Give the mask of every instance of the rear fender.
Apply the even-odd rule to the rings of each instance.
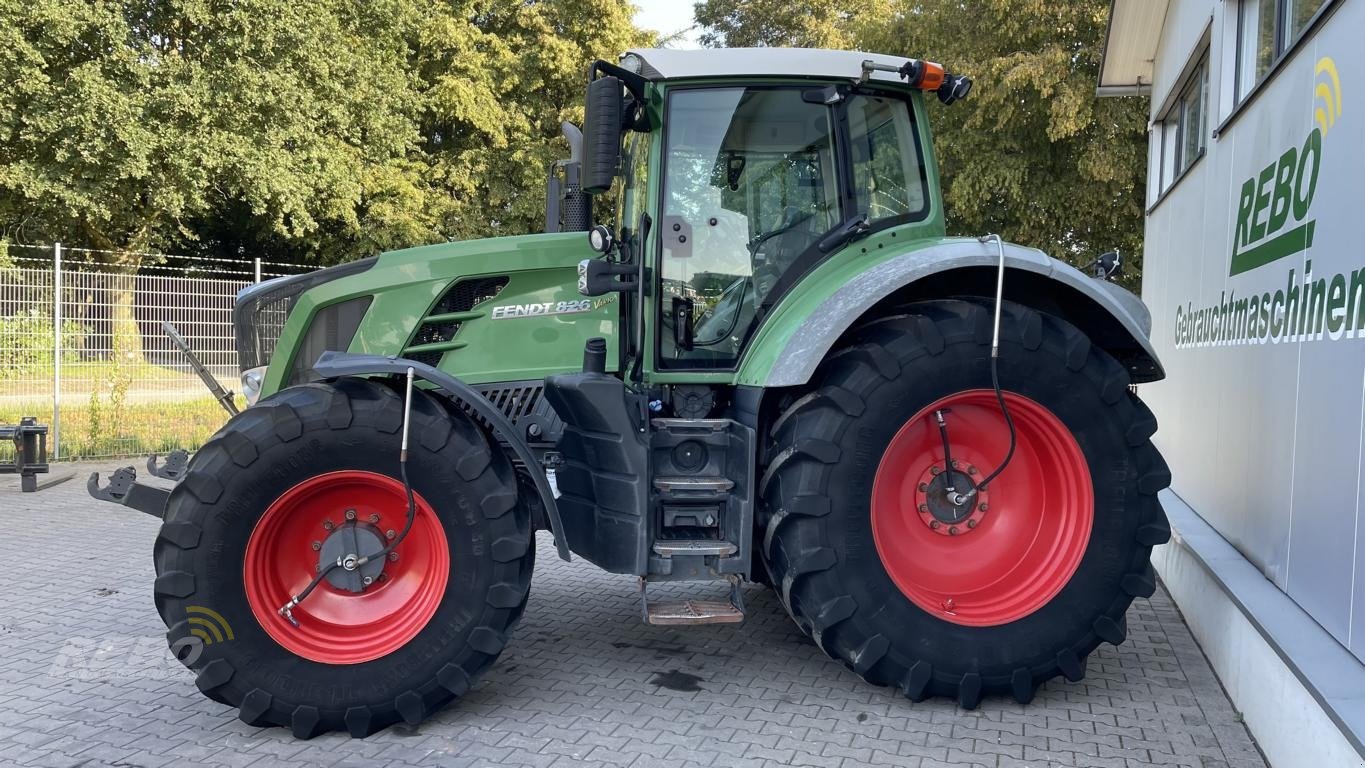
[[[802,282],[810,288],[789,294],[763,323],[740,368],[737,384],[767,387],[783,387],[804,385],[842,336],[864,318],[877,315],[884,306],[920,299],[972,296],[993,297],[999,256],[995,242],[973,239],[937,239],[886,258],[870,266],[850,255],[829,260]],[[1065,318],[1126,366],[1134,382],[1157,381],[1165,376],[1150,340],[1151,315],[1138,297],[1118,286],[1092,277],[1035,249],[1005,243],[1005,299]]]
[[[322,378],[375,375],[404,376],[409,368],[413,369],[414,376],[434,385],[440,390],[439,394],[462,403],[490,425],[497,438],[508,445],[514,456],[526,466],[546,515],[560,557],[567,561],[571,559],[554,494],[544,473],[536,470],[541,464],[520,433],[501,411],[476,390],[452,375],[429,365],[401,358],[333,352],[325,352],[313,366],[312,370]]]

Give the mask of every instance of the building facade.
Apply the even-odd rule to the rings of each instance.
[[[1272,765],[1365,765],[1365,503],[1365,243],[1365,144],[1365,3],[1355,0],[1113,0],[1098,95],[1150,98],[1148,190],[1142,295],[1153,313],[1153,337],[1169,377],[1140,391],[1159,417],[1158,443],[1173,470],[1173,487],[1164,500],[1177,537],[1156,556],[1158,569]]]

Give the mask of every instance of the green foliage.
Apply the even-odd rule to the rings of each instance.
[[[0,380],[51,376],[54,356],[53,347],[54,336],[52,318],[46,313],[34,308],[0,319]],[[84,330],[77,322],[63,321],[63,362],[74,362],[79,358],[80,346],[84,338]]]
[[[63,461],[114,456],[145,456],[152,453],[164,454],[176,448],[197,449],[223,425],[227,418],[225,411],[212,397],[205,395],[183,400],[125,403],[117,414],[112,414],[107,403],[91,398],[88,404],[75,400],[62,404],[60,453]],[[39,423],[52,424],[51,401],[16,402],[5,401],[11,404],[0,404],[0,423],[16,423],[21,416],[37,416]],[[0,461],[12,457],[12,451],[6,452],[5,444],[0,443]],[[121,422],[116,432],[110,423],[115,417]]]
[[[1101,252],[1118,247],[1125,256],[1125,284],[1140,284],[1146,151],[1146,102],[1138,98],[1097,98],[1094,91],[1110,3],[1106,0],[1076,0],[1065,4],[1040,0],[975,0],[867,3],[856,13],[845,3],[818,1],[807,15],[801,6],[769,0],[708,0],[697,5],[697,19],[710,29],[702,36],[709,44],[752,45],[826,44],[831,41],[855,48],[938,61],[975,79],[971,97],[946,109],[932,103],[930,113],[945,192],[949,231],[966,234],[997,231],[1010,240],[1033,246],[1078,265],[1087,265]]]
[[[890,15],[894,0],[814,0],[798,3],[787,0],[707,0],[695,5],[695,19],[703,30],[700,39],[703,44],[712,47],[738,47],[777,46],[823,48],[855,48],[866,27],[884,20]]]
[[[31,242],[65,241],[103,248],[191,251],[330,263],[393,248],[447,239],[536,230],[543,217],[539,189],[548,162],[567,153],[557,123],[581,117],[581,91],[587,63],[648,40],[630,24],[631,8],[624,0],[528,0],[511,4],[482,0],[121,0],[0,0],[0,236]]]

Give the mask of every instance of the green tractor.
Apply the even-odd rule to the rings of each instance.
[[[929,61],[827,50],[637,50],[590,68],[583,131],[565,126],[574,155],[551,170],[546,233],[407,249],[247,288],[233,315],[248,406],[199,450],[166,500],[155,550],[155,598],[173,651],[197,673],[197,687],[251,724],[287,726],[301,739],[336,729],[361,737],[399,721],[416,724],[470,689],[509,643],[530,595],[536,531],[547,531],[558,550],[639,582],[642,620],[663,626],[742,621],[744,582],[768,583],[795,621],[823,651],[873,684],[891,686],[913,700],[943,695],[968,708],[1001,693],[1027,703],[1049,678],[1082,679],[1087,657],[1101,642],[1122,643],[1130,601],[1154,593],[1150,549],[1170,536],[1157,496],[1170,477],[1151,439],[1157,424],[1132,387],[1164,376],[1148,338],[1151,318],[1139,299],[1106,279],[1117,265],[1109,254],[1094,276],[994,236],[949,238],[926,112],[926,94],[948,104],[966,95],[971,81]],[[683,581],[710,599],[659,599],[658,584]],[[593,226],[592,197],[614,193],[612,224]]]

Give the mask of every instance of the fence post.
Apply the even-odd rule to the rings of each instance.
[[[62,346],[62,243],[56,242],[53,246],[53,264],[54,268],[53,283],[54,288],[53,311],[53,339],[54,349],[53,372],[53,415],[51,428],[52,438],[51,457],[55,460],[60,457],[60,425]]]
[[[255,283],[260,283],[262,280],[262,264],[259,256],[254,258],[254,279]]]

